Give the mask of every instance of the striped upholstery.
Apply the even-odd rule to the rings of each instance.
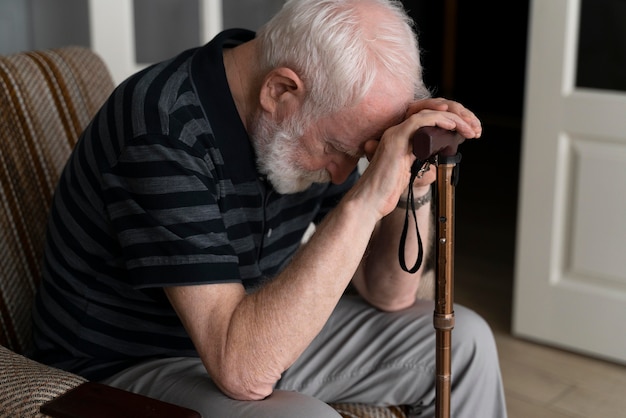
[[[0,346],[0,417],[41,417],[46,416],[39,413],[40,406],[49,400],[62,394],[85,381],[83,378],[67,372],[40,364]]]
[[[0,416],[38,416],[38,406],[84,381],[81,377],[33,362],[21,356],[31,343],[31,305],[39,278],[46,221],[53,191],[61,171],[80,133],[113,89],[113,82],[103,62],[87,48],[67,47],[48,51],[31,51],[0,58],[0,346],[0,379]],[[345,418],[405,418],[404,412],[398,407],[380,408],[357,404],[338,404],[332,406]]]
[[[380,407],[364,404],[348,403],[346,404],[329,404],[344,418],[405,418],[407,413],[407,408],[398,406]]]
[[[23,53],[0,58],[0,285],[0,344],[21,353],[30,343],[30,310],[34,292],[40,275],[40,266],[47,215],[53,191],[60,173],[79,134],[112,90],[114,84],[103,63],[90,51],[83,48],[71,47],[52,51]]]
[[[40,266],[47,216],[53,191],[60,173],[79,134],[113,89],[113,82],[103,62],[87,48],[69,47],[50,51],[27,52],[0,58],[0,346],[0,382],[0,416],[17,417],[40,416],[38,406],[84,381],[81,377],[31,361],[21,355],[31,344],[31,305],[40,274]]]

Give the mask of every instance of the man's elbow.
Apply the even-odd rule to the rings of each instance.
[[[256,377],[248,371],[239,372],[228,372],[224,371],[218,376],[213,377],[214,382],[224,394],[233,399],[244,401],[253,401],[262,400],[272,394],[275,383],[279,379],[263,378]]]
[[[220,385],[220,388],[224,394],[231,398],[235,400],[244,401],[255,401],[262,400],[269,396],[272,393],[273,389],[263,390],[267,388],[257,387],[252,387],[244,386],[236,384],[228,384],[224,386]]]

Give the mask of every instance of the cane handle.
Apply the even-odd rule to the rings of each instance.
[[[436,155],[447,157],[453,156],[457,154],[458,145],[466,139],[456,132],[435,126],[427,126],[421,128],[416,131],[412,138],[413,148],[413,153],[419,160],[424,161]]]

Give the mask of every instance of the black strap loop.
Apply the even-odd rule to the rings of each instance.
[[[413,190],[413,184],[425,162],[420,160],[415,160],[411,168],[411,175],[409,183],[408,192],[407,204],[406,208],[404,225],[400,239],[399,252],[398,252],[401,268],[405,271],[412,274],[416,273],[422,264],[423,256],[423,245],[419,230],[415,206]],[[410,211],[414,220],[418,243],[418,255],[414,266],[409,269],[406,264],[405,257],[406,240],[408,232]]]

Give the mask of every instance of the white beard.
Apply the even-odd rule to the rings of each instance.
[[[301,151],[297,143],[307,128],[307,122],[302,117],[294,116],[286,120],[280,125],[263,116],[259,116],[252,125],[250,134],[256,153],[258,170],[261,174],[265,175],[276,191],[281,194],[297,193],[307,189],[314,183],[325,183],[330,181],[330,174],[324,169],[313,171],[305,170],[297,165],[297,158]]]

